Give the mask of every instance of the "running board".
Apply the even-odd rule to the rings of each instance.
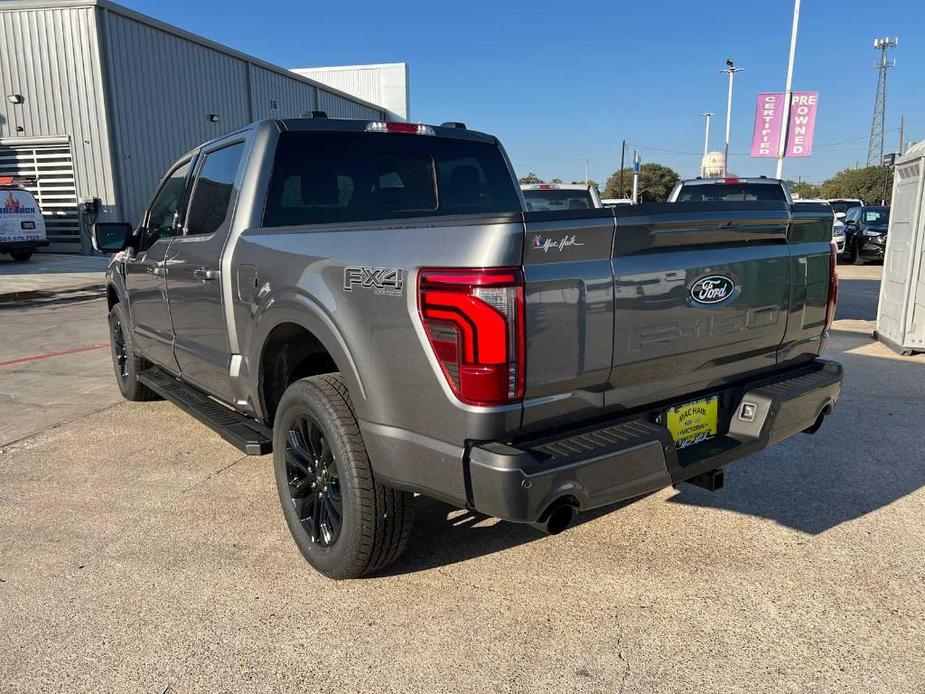
[[[181,381],[157,366],[138,373],[138,380],[160,396],[176,405],[216,432],[224,439],[246,454],[253,455],[263,455],[272,452],[272,430],[256,421],[215,401],[202,391]]]

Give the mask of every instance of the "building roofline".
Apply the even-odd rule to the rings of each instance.
[[[284,76],[350,100],[364,106],[387,113],[387,109],[381,105],[370,102],[294,72],[287,69],[202,36],[107,0],[6,0],[0,4],[0,12],[24,10],[95,7],[118,14],[135,21],[158,29],[192,42]]]

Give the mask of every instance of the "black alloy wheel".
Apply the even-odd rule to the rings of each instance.
[[[112,348],[116,369],[116,374],[121,386],[124,386],[128,377],[128,356],[122,322],[120,318],[116,317],[112,322],[111,328],[112,332],[111,340]]]
[[[340,481],[333,453],[319,424],[309,415],[304,414],[296,417],[288,429],[285,457],[290,502],[306,533],[313,543],[322,547],[331,547],[337,540],[342,529],[343,509]]]

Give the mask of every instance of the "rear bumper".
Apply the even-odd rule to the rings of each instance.
[[[676,449],[668,430],[656,420],[661,409],[626,418],[515,445],[493,442],[472,446],[467,460],[472,505],[481,512],[507,520],[522,522],[536,522],[556,503],[566,498],[584,511],[620,501],[682,482],[761,450],[796,433],[810,428],[834,407],[840,393],[843,375],[840,364],[818,359],[807,366],[744,384],[723,394],[730,404],[720,425],[721,436],[680,450]],[[745,403],[752,405],[752,417],[741,417]]]
[[[46,239],[41,240],[8,242],[0,241],[0,253],[8,253],[12,251],[27,250],[33,250],[40,247],[44,247],[49,245],[49,241]]]

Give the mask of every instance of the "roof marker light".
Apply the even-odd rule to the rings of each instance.
[[[432,127],[422,124],[394,122],[369,122],[364,130],[368,132],[393,133],[405,134],[432,135],[436,134]]]

